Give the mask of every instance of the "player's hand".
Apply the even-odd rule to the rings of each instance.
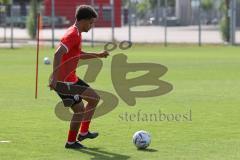
[[[109,56],[109,52],[108,51],[104,51],[101,53],[99,53],[99,57],[102,58],[107,58]]]

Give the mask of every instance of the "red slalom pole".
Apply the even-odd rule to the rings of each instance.
[[[40,26],[40,13],[38,13],[37,18],[37,48],[36,63],[36,79],[35,83],[36,81],[35,86],[35,99],[37,99],[38,93],[38,71],[39,57],[39,40]]]

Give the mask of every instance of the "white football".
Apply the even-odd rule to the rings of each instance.
[[[44,57],[44,64],[48,65],[52,63],[51,62],[49,58],[48,57]]]
[[[137,131],[133,136],[133,144],[139,149],[145,149],[150,145],[151,141],[151,136],[148,132],[141,130],[142,131]]]

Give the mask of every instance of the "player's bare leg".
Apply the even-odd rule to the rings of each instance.
[[[74,105],[70,108],[72,109],[74,113],[71,120],[70,124],[70,128],[68,136],[68,141],[65,146],[65,148],[70,148],[74,149],[83,148],[83,145],[79,144],[81,143],[76,142],[76,138],[78,133],[81,122],[83,118],[84,109],[84,105],[83,102],[81,102],[79,103]]]
[[[82,100],[83,98],[86,102],[87,100],[87,104],[85,108],[85,111],[81,125],[80,132],[79,137],[78,135],[78,140],[81,141],[87,138],[88,138],[92,139],[97,137],[98,135],[98,133],[96,132],[89,132],[89,126],[93,115],[95,111],[96,107],[100,100],[100,96],[91,88],[89,87],[81,94]]]
[[[72,109],[74,113],[71,120],[70,125],[70,130],[78,131],[80,126],[80,124],[83,118],[84,112],[84,106],[83,102],[81,102],[79,103],[74,105],[70,108]]]

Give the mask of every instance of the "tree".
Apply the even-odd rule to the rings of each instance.
[[[146,18],[146,13],[149,11],[153,11],[157,9],[158,5],[158,0],[140,0],[142,1],[138,1],[137,5],[136,8],[137,6],[137,11],[138,17],[142,19],[142,18]],[[167,3],[167,5],[173,7],[175,6],[175,0],[167,0],[168,5]],[[160,2],[160,6],[163,6],[161,7],[165,6],[165,0],[159,0]],[[155,17],[157,21],[157,19],[160,17]]]
[[[5,20],[6,16],[6,6],[10,4],[11,2],[11,0],[0,0],[0,6],[3,5],[4,7],[3,13],[3,17],[1,17],[0,18],[3,18],[1,19],[3,20],[0,19],[0,23],[2,21],[5,23],[4,26],[4,42],[6,42],[6,18]],[[1,10],[0,13],[1,15]]]
[[[220,26],[223,40],[227,42],[231,41],[230,40],[230,17],[228,16],[228,12],[230,5],[230,0],[222,0],[220,7],[220,9],[224,14],[224,16],[221,21]]]
[[[213,5],[213,0],[202,0],[201,4],[201,8],[206,11],[208,11],[212,9],[214,4]]]
[[[34,0],[31,0],[30,3],[30,8],[27,20],[27,26],[26,24],[28,31],[28,32],[30,36],[32,39],[36,38],[37,24],[37,17],[38,5],[38,1]]]
[[[5,4],[3,5],[10,4],[11,0],[0,0],[0,4]]]
[[[210,20],[211,22],[211,19],[209,19],[210,15],[209,17],[210,13],[210,11],[213,9],[214,5],[213,0],[202,0],[201,5],[201,7],[206,13],[207,24]]]
[[[140,19],[146,18],[145,15],[146,17],[146,13],[150,8],[150,4],[148,0],[146,0],[142,1],[142,2],[137,4],[136,9],[137,7],[137,14]]]

